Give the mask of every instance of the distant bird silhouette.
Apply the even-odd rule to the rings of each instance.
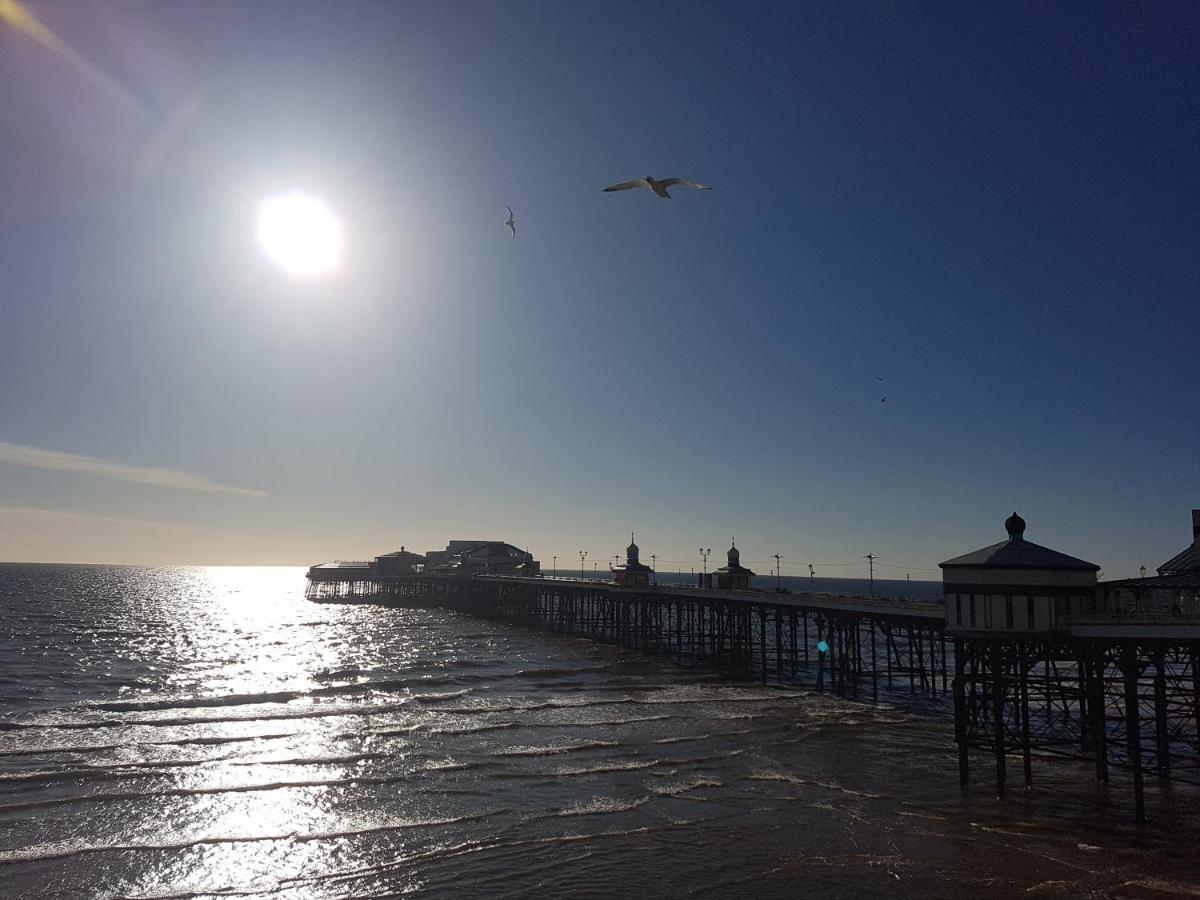
[[[712,190],[713,187],[679,178],[668,178],[661,181],[649,176],[644,177],[606,187],[602,192],[611,192],[628,190],[640,187],[647,187],[660,198],[671,199],[667,189],[672,186],[681,185],[703,190]]]
[[[881,400],[881,402],[886,402],[887,398],[887,396],[884,396]]]
[[[884,380],[883,378],[879,376],[875,376],[875,380],[881,382]]]
[[[511,207],[506,206],[508,213],[508,218],[504,224],[509,227],[512,233],[512,239],[515,240],[516,234],[516,221]]]

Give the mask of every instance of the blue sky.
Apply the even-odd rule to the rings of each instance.
[[[0,455],[0,558],[148,562],[310,562],[475,537],[511,540],[543,558],[612,557],[636,528],[642,550],[686,567],[736,534],[746,562],[784,554],[784,572],[876,555],[916,573],[1003,537],[1002,520],[1016,508],[1029,522],[1028,538],[1099,563],[1114,578],[1164,561],[1189,541],[1189,509],[1200,504],[1195,356],[1200,268],[1200,89],[1194,71],[1200,12],[1186,4],[300,4],[29,3],[54,46],[0,16],[0,268],[0,441],[19,448]],[[335,277],[299,283],[269,264],[253,241],[256,210],[263,197],[295,187],[322,197],[345,223],[349,251]],[[192,475],[240,493],[78,466],[64,471],[24,447]],[[604,194],[601,187],[644,174],[693,178],[716,189]],[[509,204],[519,220],[515,243],[502,224]]]

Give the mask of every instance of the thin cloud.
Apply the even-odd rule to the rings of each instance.
[[[257,489],[237,487],[213,482],[200,475],[168,469],[127,465],[87,456],[8,443],[0,441],[0,462],[48,470],[79,473],[117,480],[173,489],[261,498],[269,496],[268,492]]]

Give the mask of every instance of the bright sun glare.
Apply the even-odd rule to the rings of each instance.
[[[343,245],[343,228],[341,222],[322,201],[300,192],[292,192],[267,198],[260,206],[257,224],[257,240],[267,256],[291,275],[302,278],[324,275],[336,270],[340,261]]]

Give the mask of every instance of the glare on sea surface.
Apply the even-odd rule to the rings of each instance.
[[[308,278],[328,274],[337,269],[341,259],[344,240],[343,225],[326,204],[318,199],[298,191],[269,197],[260,204],[256,234],[258,242],[268,258],[295,277]]]

